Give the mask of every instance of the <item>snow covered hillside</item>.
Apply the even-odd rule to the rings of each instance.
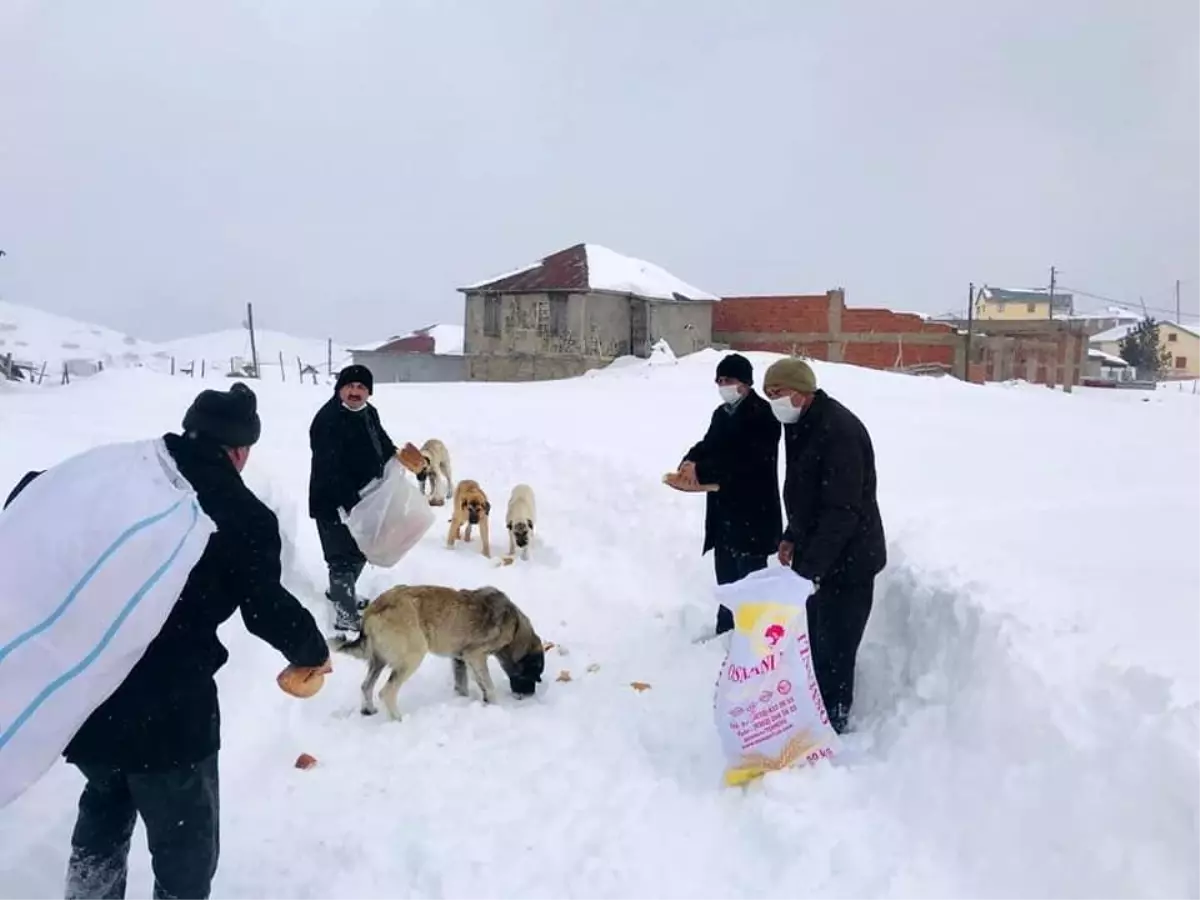
[[[711,558],[700,558],[704,500],[665,489],[658,480],[702,433],[716,400],[713,351],[673,361],[665,355],[567,381],[533,384],[382,385],[375,399],[395,440],[444,439],[459,477],[479,480],[494,503],[493,547],[505,549],[504,502],[519,480],[535,486],[540,522],[531,562],[500,567],[480,556],[477,543],[445,549],[446,510],[419,546],[392,571],[368,570],[359,586],[371,595],[397,582],[500,587],[528,612],[543,639],[557,643],[536,699],[515,702],[496,668],[502,701],[491,707],[453,696],[449,663],[431,657],[398,694],[404,722],[358,715],[362,663],[339,655],[321,693],[304,702],[285,696],[273,682],[284,661],[233,618],[222,631],[232,659],[223,671],[222,853],[214,897],[404,897],[1199,896],[1198,639],[1200,632],[1200,397],[1185,392],[1055,392],[1024,385],[976,386],[818,363],[821,384],[863,417],[875,441],[890,556],[860,657],[854,734],[839,765],[774,774],[744,791],[719,787],[722,759],[711,708],[722,648],[689,640],[713,615]],[[54,389],[0,386],[0,487],[99,441],[134,438],[175,428],[198,384],[142,371],[114,371]],[[268,380],[257,384],[265,430],[245,477],[281,517],[289,585],[327,622],[322,555],[305,507],[309,421],[329,388]],[[81,777],[61,763],[0,816],[0,897],[59,897]],[[141,827],[131,857],[130,892],[145,896],[152,881]],[[320,761],[308,772],[291,766],[301,751]],[[751,354],[760,376],[771,356]]]
[[[110,368],[161,361],[164,355],[153,345],[105,327],[88,323],[25,306],[0,300],[0,357],[12,355],[13,361],[22,367],[39,371],[44,363],[50,376],[59,376],[65,362],[73,374],[90,374],[95,371],[97,361]]]
[[[38,372],[45,362],[48,379],[58,380],[65,362],[73,376],[93,375],[98,369],[142,367],[159,372],[170,372],[173,357],[178,371],[193,366],[197,377],[203,369],[214,378],[230,372],[231,364],[239,368],[252,360],[249,332],[242,327],[159,343],[147,342],[99,325],[86,323],[26,306],[0,301],[0,358],[11,352],[15,363]],[[263,378],[279,381],[280,353],[285,367],[284,378],[298,376],[297,359],[326,372],[328,349],[326,340],[303,338],[275,331],[256,329],[255,336]],[[335,371],[350,361],[348,348],[335,342],[332,349],[332,363]],[[461,328],[458,341],[461,348]]]

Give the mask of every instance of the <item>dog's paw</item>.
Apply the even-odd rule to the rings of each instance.
[[[377,709],[368,707],[363,707],[359,709],[362,716],[371,716],[377,714]]]

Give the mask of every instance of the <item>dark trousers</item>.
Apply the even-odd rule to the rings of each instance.
[[[722,585],[738,581],[753,572],[767,568],[768,556],[734,550],[719,545],[714,548],[714,565],[717,584]],[[733,630],[734,622],[732,612],[722,604],[718,608],[716,633],[720,634]]]
[[[807,601],[808,628],[814,671],[831,724],[839,734],[845,730],[853,699],[856,657],[873,604],[873,579],[864,583],[848,584],[823,584]]]
[[[336,606],[348,612],[354,612],[357,603],[356,582],[366,564],[365,558],[345,524],[338,521],[317,520],[316,524],[323,553],[329,571],[329,597]]]
[[[142,773],[89,764],[77,764],[88,780],[80,799],[78,816],[72,838],[65,897],[69,900],[125,898],[128,854],[137,816],[143,817],[154,873],[153,898],[208,898],[219,855],[219,791],[217,754],[197,763],[165,772]]]

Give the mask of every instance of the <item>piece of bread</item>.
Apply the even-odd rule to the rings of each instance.
[[[395,453],[398,459],[407,469],[415,474],[420,472],[425,467],[425,459],[420,450],[410,443],[406,443]]]
[[[294,666],[288,666],[277,675],[277,684],[282,690],[291,695],[300,698],[307,698],[316,694],[323,687],[324,675],[320,673],[314,673],[309,669],[300,669]]]
[[[671,472],[664,474],[662,479],[664,484],[682,492],[714,492],[719,490],[719,485],[713,484],[702,484],[696,485],[684,484],[680,479],[681,477],[678,472]]]

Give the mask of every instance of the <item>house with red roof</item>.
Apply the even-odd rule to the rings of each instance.
[[[680,279],[656,265],[592,244],[577,244],[517,269],[458,289],[465,297],[463,350],[468,380],[525,381],[572,377],[625,356],[648,358],[653,346],[664,339],[676,356],[712,346],[713,305],[719,298]]]

